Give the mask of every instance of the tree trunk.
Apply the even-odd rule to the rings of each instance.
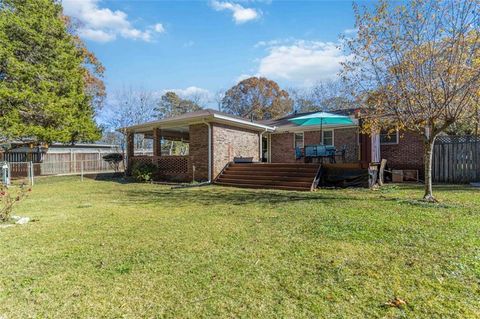
[[[429,202],[437,202],[433,195],[432,184],[432,171],[433,151],[435,138],[430,138],[425,140],[424,147],[424,158],[425,180],[425,193],[423,199]]]

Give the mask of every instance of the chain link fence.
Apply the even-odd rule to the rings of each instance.
[[[2,170],[2,176],[8,175],[10,182],[17,184],[26,184],[33,185],[34,183],[35,177],[44,176],[53,176],[76,175],[82,176],[89,174],[107,173],[124,172],[124,163],[122,162],[116,167],[112,164],[102,159],[97,160],[88,160],[44,162],[40,163],[28,162],[3,162],[8,168],[8,174],[6,170]]]

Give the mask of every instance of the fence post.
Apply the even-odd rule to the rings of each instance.
[[[27,177],[31,186],[35,185],[34,184],[34,177],[33,162],[31,161],[28,162],[27,171]]]
[[[29,185],[31,185],[31,178],[32,180],[31,173],[32,175],[31,164],[33,162],[29,161],[27,163],[27,177]]]
[[[83,181],[84,167],[84,161],[82,161],[80,162],[81,166],[81,181]]]
[[[5,161],[2,165],[2,184],[7,187],[11,186],[10,185],[10,168],[9,163]]]

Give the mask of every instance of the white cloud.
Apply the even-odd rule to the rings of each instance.
[[[242,74],[236,78],[235,83],[235,84],[244,80],[251,77],[255,76],[256,75],[246,74]]]
[[[343,32],[344,34],[349,35],[355,34],[359,31],[358,30],[357,28],[353,28],[351,29],[345,29]]]
[[[108,33],[102,30],[96,30],[90,29],[82,28],[78,30],[78,35],[82,38],[87,39],[98,42],[108,42],[113,40],[117,37],[114,34]]]
[[[162,94],[165,94],[167,92],[174,92],[179,96],[183,98],[190,99],[198,99],[202,101],[207,101],[211,99],[212,98],[212,94],[209,90],[202,88],[194,86],[191,86],[184,89],[165,89]]]
[[[284,44],[292,44],[290,43],[297,41],[293,38],[286,38],[284,39],[278,39],[266,41],[261,41],[257,42],[254,46],[256,48],[267,47],[271,47],[278,46]]]
[[[268,54],[260,60],[258,71],[258,75],[268,77],[277,80],[285,80],[298,85],[311,85],[318,81],[333,80],[337,77],[341,67],[341,62],[349,58],[338,48],[338,44],[329,42],[297,40],[289,44],[270,45],[267,49]],[[265,42],[266,46],[269,43]]]
[[[106,42],[115,40],[119,36],[128,39],[141,40],[147,42],[153,40],[153,32],[162,33],[165,31],[163,25],[159,23],[144,30],[133,27],[125,12],[118,10],[113,11],[108,8],[101,8],[99,5],[100,0],[63,0],[62,2],[65,14],[79,21],[78,33],[81,37],[90,40],[100,42]]]
[[[165,29],[163,25],[164,24],[158,23],[154,25],[153,28],[156,31],[154,32],[160,33],[164,33],[165,31]]]
[[[230,10],[233,14],[233,18],[236,24],[241,24],[253,20],[258,19],[261,15],[260,11],[250,8],[246,8],[239,4],[231,2],[222,2],[215,0],[211,2],[212,7],[217,11]]]

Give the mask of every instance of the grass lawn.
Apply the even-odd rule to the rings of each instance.
[[[16,208],[15,214],[39,220],[25,225],[0,229],[0,318],[103,318],[218,317],[397,318],[480,318],[480,191],[472,188],[438,187],[436,193],[441,203],[432,206],[412,199],[421,198],[421,189],[415,186],[389,187],[379,191],[359,190],[322,190],[313,193],[225,188],[212,186],[172,190],[166,186],[89,180],[80,181],[78,177],[53,177],[39,180],[31,195]],[[402,308],[384,306],[396,296],[408,303]]]

